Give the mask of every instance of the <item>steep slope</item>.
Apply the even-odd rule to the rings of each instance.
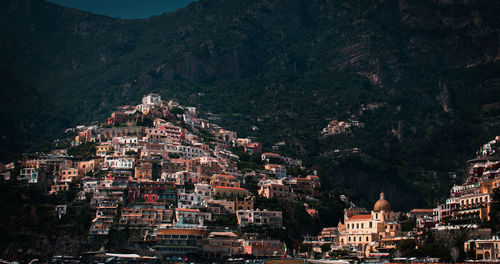
[[[3,0],[1,12],[2,60],[15,75],[50,101],[76,123],[103,117],[113,107],[135,101],[145,93],[154,91],[220,115],[222,123],[244,135],[256,136],[268,146],[284,140],[281,151],[300,157],[318,168],[328,187],[361,199],[374,200],[381,187],[396,199],[395,207],[430,205],[445,192],[450,184],[449,172],[459,170],[480,143],[499,133],[500,89],[498,1],[408,1],[404,0],[344,1],[267,0],[249,1],[202,0],[174,13],[143,20],[124,21],[91,14],[39,1]],[[319,132],[332,119],[345,120],[353,115],[366,125],[364,129],[357,129],[348,135],[321,137]],[[337,156],[334,150],[360,148],[361,154]],[[378,102],[384,107],[360,114],[361,106]]]
[[[17,78],[11,70],[4,67],[0,66],[0,86],[3,100],[0,106],[0,114],[3,124],[0,128],[0,155],[1,159],[9,159],[15,157],[27,149],[34,146],[41,147],[41,143],[51,140],[54,136],[58,134],[62,128],[67,127],[70,123],[66,115],[50,104],[46,97]]]

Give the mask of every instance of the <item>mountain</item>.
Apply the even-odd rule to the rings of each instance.
[[[105,117],[115,106],[137,102],[144,93],[155,92],[220,116],[222,124],[244,136],[255,136],[268,148],[282,141],[280,152],[299,158],[318,170],[325,187],[370,207],[382,187],[397,209],[431,205],[446,195],[455,173],[460,177],[466,162],[483,142],[500,133],[499,1],[479,1],[428,0],[422,1],[392,0],[355,1],[257,0],[201,0],[175,12],[142,20],[121,20],[92,14],[37,0],[1,0],[1,66],[14,82],[2,82],[2,91],[12,91],[11,95],[2,98],[4,120],[38,120],[37,129],[29,129],[13,124],[1,140],[3,161],[55,135],[68,126]],[[323,137],[320,132],[330,121],[354,119],[365,125],[349,133]],[[41,115],[26,115],[26,106]],[[342,150],[357,148],[357,154]],[[34,99],[27,99],[32,94],[40,94]],[[377,105],[371,110],[366,110],[367,105]]]

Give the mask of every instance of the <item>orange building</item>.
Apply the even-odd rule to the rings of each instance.
[[[310,180],[311,182],[312,180],[313,188],[315,189],[320,188],[321,184],[320,183],[320,178],[318,176],[314,175],[309,175],[305,177]]]
[[[81,178],[81,176],[79,173],[78,169],[74,168],[70,168],[68,169],[64,169],[60,171],[60,181],[65,182],[70,182],[77,179]]]
[[[173,214],[172,210],[167,209],[163,208],[125,208],[121,210],[121,217],[119,223],[123,226],[137,227],[152,226],[158,226],[163,223],[172,222],[172,218]]]
[[[228,187],[220,186],[216,186],[212,188],[213,193],[215,196],[232,197],[244,197],[248,195],[249,193],[250,192],[246,189],[244,188]]]
[[[237,198],[235,202],[235,209],[238,210],[253,210],[254,208],[254,197],[246,196],[248,197],[242,198],[244,199]]]
[[[151,181],[152,179],[153,170],[152,167],[152,163],[148,162],[142,162],[135,167],[135,171],[134,178],[139,181]]]
[[[236,178],[235,176],[229,175],[217,174],[219,175],[214,175],[211,177],[210,184],[213,187],[217,186],[230,187],[240,188],[240,183]]]
[[[314,190],[314,186],[315,184],[311,179],[307,178],[302,178],[298,177],[296,178],[291,180],[290,182],[292,185],[294,193],[295,192],[301,193],[304,194],[312,194]]]

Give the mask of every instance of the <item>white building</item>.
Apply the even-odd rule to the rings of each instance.
[[[154,106],[159,106],[162,104],[161,97],[160,95],[154,93],[150,93],[142,98],[142,103],[143,105]]]
[[[196,209],[187,209],[177,208],[175,211],[175,215],[176,223],[183,224],[187,224],[204,225],[205,220],[206,221],[211,221],[212,219],[212,214],[209,212],[201,212],[200,210]]]
[[[175,126],[169,123],[166,124],[168,125],[160,126],[161,127],[147,128],[146,130],[146,134],[149,139],[153,139],[168,138],[174,141],[181,142],[185,135],[185,131],[183,128]]]
[[[20,171],[20,176],[19,174],[18,180],[27,180],[29,184],[30,183],[37,183],[38,181],[38,170],[34,168],[25,168]]]
[[[199,184],[195,184],[195,189],[191,191],[186,191],[183,189],[179,189],[177,195],[178,205],[177,203],[177,208],[190,209],[198,208],[202,208],[207,206],[207,202],[211,197],[211,189],[209,184],[197,183]]]
[[[182,145],[177,143],[166,143],[168,144],[164,144],[164,149],[166,154],[178,154],[181,158],[186,159],[190,159],[199,158],[207,156],[209,156],[209,152],[202,148],[203,146],[204,145],[199,145],[199,147]]]
[[[113,156],[111,157],[105,157],[104,163],[106,168],[115,169],[133,169],[133,165],[135,161],[135,158],[127,157],[117,157]]]
[[[262,210],[237,210],[237,218],[239,226],[255,225],[260,226],[266,225],[271,227],[278,228],[282,227],[282,211],[267,211],[266,209]]]
[[[176,185],[178,185],[183,186],[185,183],[185,174],[189,172],[185,171],[178,171],[178,172],[171,173],[173,172],[162,172],[161,176],[161,180],[166,182],[170,182]]]
[[[137,105],[137,109],[138,111],[144,113],[142,114],[147,114],[153,106],[160,106],[162,105],[161,96],[157,94],[152,93],[147,95],[142,98],[142,104]]]

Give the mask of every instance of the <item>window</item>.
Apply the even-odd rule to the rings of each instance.
[[[369,222],[369,228],[372,228],[372,222]]]

